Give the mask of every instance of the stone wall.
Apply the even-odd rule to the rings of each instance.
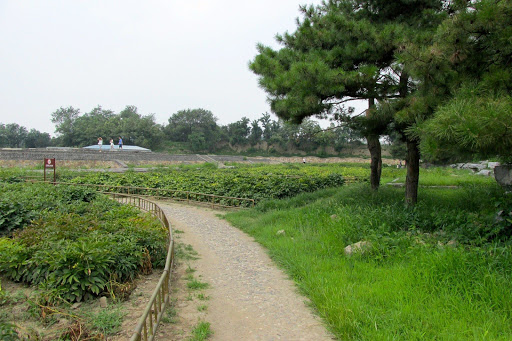
[[[239,162],[245,159],[241,156],[196,155],[192,154],[186,155],[174,155],[163,153],[132,151],[102,151],[104,152],[86,150],[78,148],[33,148],[24,149],[6,148],[0,149],[0,160],[39,160],[43,161],[44,158],[54,158],[59,161],[68,161],[73,160],[82,161],[86,160],[97,161],[119,161],[133,163],[138,163],[150,161],[152,162],[189,163],[216,162]]]

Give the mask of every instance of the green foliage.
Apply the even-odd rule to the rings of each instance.
[[[16,195],[38,218],[12,234],[12,238],[0,238],[0,270],[13,280],[41,286],[49,292],[53,293],[50,297],[73,301],[81,301],[105,292],[112,281],[120,283],[133,280],[137,274],[154,266],[164,266],[166,251],[166,233],[158,221],[147,214],[142,214],[137,209],[119,204],[98,193],[79,187],[15,184],[4,187],[0,197],[11,195],[13,188],[17,190]]]
[[[98,106],[88,113],[81,115],[80,110],[72,107],[65,108],[61,108],[52,113],[52,122],[56,124],[56,131],[60,134],[59,138],[63,146],[79,146],[81,147],[94,144],[98,137],[102,137],[106,142],[110,138],[117,140],[118,137],[124,137],[123,142],[127,145],[137,145],[151,149],[157,148],[161,141],[163,134],[160,125],[155,123],[154,115],[143,116],[138,113],[138,109],[134,106],[127,106],[118,114]]]
[[[196,279],[191,275],[190,274],[188,280],[187,284],[187,288],[193,290],[198,290],[205,289],[209,287],[209,284],[204,282],[202,282]]]
[[[512,3],[507,0],[457,1],[449,5],[450,15],[438,26],[436,31],[425,44],[412,44],[405,48],[401,58],[409,65],[409,72],[418,80],[419,88],[417,92],[410,100],[410,112],[421,112],[409,132],[424,140],[421,146],[425,157],[434,160],[446,160],[458,157],[470,158],[475,155],[487,157],[500,157],[507,161],[511,159],[511,147],[510,119],[512,104],[510,96],[512,76],[510,57],[512,49],[511,31]],[[424,119],[433,114],[433,121]]]
[[[0,339],[4,341],[13,341],[20,340],[20,339],[14,325],[11,323],[0,321]]]
[[[267,201],[254,210],[227,214],[226,219],[253,236],[269,250],[269,254],[289,273],[339,339],[456,339],[460,340],[489,339],[509,339],[512,334],[510,310],[512,306],[510,283],[512,279],[512,256],[510,230],[510,197],[495,184],[475,184],[453,189],[419,187],[423,197],[414,208],[404,206],[400,198],[401,189],[384,186],[375,192],[362,185],[352,185],[305,194],[289,199]],[[344,253],[345,246],[364,240],[370,244],[364,251],[349,256]],[[439,183],[454,177],[448,173],[436,172]],[[285,234],[276,237],[277,230],[285,230]],[[501,210],[504,220],[495,219]]]
[[[210,328],[210,323],[208,322],[199,322],[194,328],[192,331],[192,335],[189,339],[189,341],[203,341],[208,339],[213,333],[213,332]]]
[[[9,233],[18,228],[23,227],[25,224],[29,223],[32,217],[31,213],[23,207],[20,203],[16,202],[6,201],[2,200],[0,203],[0,234],[5,234]]]
[[[212,167],[181,168],[172,170],[163,170],[142,174],[138,173],[110,174],[98,173],[80,174],[69,181],[80,183],[102,184],[116,186],[133,186],[165,189],[169,191],[159,191],[158,195],[171,195],[186,198],[188,192],[211,194],[222,196],[254,199],[258,201],[265,199],[291,197],[303,192],[311,192],[323,188],[340,186],[344,183],[343,172],[349,173],[353,170],[337,165],[289,165],[258,165],[249,167],[240,165],[229,169],[219,169]],[[365,176],[367,172],[362,168],[356,172]],[[225,199],[221,202],[229,202],[229,199]]]
[[[421,129],[421,133],[424,137],[421,146],[426,156],[434,160],[442,158],[454,151],[458,154],[473,156],[477,155],[481,157],[501,157],[504,161],[512,160],[512,125],[509,120],[512,115],[512,96],[480,96],[473,94],[461,95],[438,109],[433,119],[425,122]]]
[[[126,314],[119,305],[113,307],[109,307],[109,309],[102,309],[95,313],[89,313],[85,315],[89,320],[92,327],[96,330],[100,331],[104,335],[113,335],[119,331],[120,331],[123,318]]]

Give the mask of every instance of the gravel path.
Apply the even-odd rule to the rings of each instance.
[[[273,264],[263,248],[250,237],[217,216],[222,212],[173,203],[160,203],[173,225],[173,229],[181,230],[180,241],[191,246],[198,252],[200,259],[194,261],[195,275],[200,277],[201,281],[209,283],[211,288],[206,291],[210,297],[204,319],[211,324],[211,329],[214,333],[210,340],[234,341],[239,340],[262,340],[266,341],[281,340],[292,341],[299,340],[318,341],[334,339],[326,330],[321,321],[306,305],[306,299],[298,294],[291,280]]]

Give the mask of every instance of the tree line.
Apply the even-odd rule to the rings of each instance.
[[[180,110],[169,117],[167,124],[157,124],[154,115],[140,115],[136,106],[126,106],[119,114],[99,106],[89,112],[82,114],[79,109],[73,107],[59,108],[50,115],[56,127],[57,136],[51,139],[49,134],[32,129],[29,133],[26,128],[14,124],[0,125],[0,147],[15,147],[38,148],[50,146],[61,147],[83,147],[95,144],[99,136],[106,142],[112,137],[116,142],[118,137],[122,137],[125,145],[136,145],[156,151],[169,151],[176,150],[195,153],[206,152],[260,151],[268,153],[284,154],[292,152],[308,152],[314,154],[334,155],[343,152],[344,148],[362,145],[362,136],[350,127],[338,126],[333,122],[329,128],[323,129],[316,120],[306,119],[299,125],[288,123],[281,119],[273,120],[270,114],[264,113],[260,118],[251,120],[244,116],[238,121],[224,125],[218,125],[218,119],[211,111],[204,109],[192,109]]]

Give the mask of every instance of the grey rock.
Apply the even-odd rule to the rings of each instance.
[[[72,309],[74,310],[79,308],[82,304],[81,302],[78,302],[74,304],[71,306],[71,310]]]
[[[501,165],[500,162],[488,162],[487,167],[487,168],[491,169],[495,169],[494,168]]]
[[[475,172],[481,171],[481,170],[486,168],[486,165],[478,163],[465,163],[467,164],[462,164],[464,165],[460,168],[463,169],[467,169],[472,170]]]
[[[455,240],[451,240],[447,242],[446,246],[455,248],[456,246],[457,248],[458,242]]]
[[[100,303],[100,307],[102,308],[106,308],[108,306],[107,299],[104,295],[102,298],[101,296],[99,303]]]
[[[512,165],[502,165],[494,168],[494,176],[496,180],[502,187],[507,188],[507,189],[512,188]]]
[[[490,176],[491,176],[492,172],[492,170],[487,169],[483,169],[476,173],[477,175]]]
[[[371,243],[367,241],[359,241],[359,242],[352,244],[351,244],[346,247],[345,247],[344,251],[346,255],[351,255],[355,253],[361,253],[366,251],[371,248]]]

